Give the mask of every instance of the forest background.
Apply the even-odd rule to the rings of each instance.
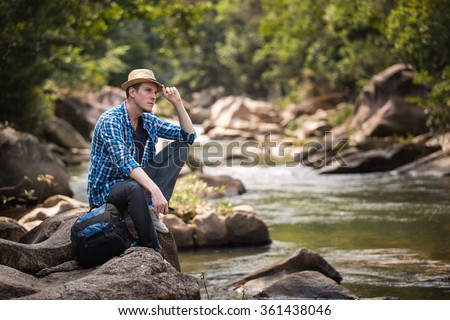
[[[52,103],[59,92],[100,89],[105,84],[119,86],[132,68],[153,68],[160,82],[178,86],[187,101],[192,93],[204,90],[217,90],[221,95],[244,94],[252,98],[272,101],[280,108],[314,94],[335,92],[343,95],[348,102],[356,99],[357,94],[373,75],[396,63],[410,64],[417,70],[416,81],[428,85],[430,92],[427,98],[419,98],[418,103],[429,110],[429,126],[439,132],[450,132],[450,13],[450,0],[367,0],[300,0],[296,1],[242,0],[193,1],[111,0],[39,0],[0,0],[0,122],[5,122],[17,129],[38,135],[42,123],[52,115]]]

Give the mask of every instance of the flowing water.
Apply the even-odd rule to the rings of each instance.
[[[312,169],[300,166],[292,167],[281,166],[273,167],[256,166],[248,167],[223,165],[219,167],[204,167],[204,173],[230,175],[241,180],[247,189],[247,193],[228,199],[234,204],[247,204],[252,206],[267,224],[273,241],[270,245],[257,247],[200,249],[178,252],[182,271],[202,279],[202,298],[223,299],[240,298],[220,288],[235,278],[263,267],[291,254],[300,248],[307,248],[318,253],[334,267],[343,277],[342,285],[361,298],[388,296],[403,299],[450,299],[450,178],[412,178],[383,175],[320,175]],[[72,168],[72,186],[78,199],[86,202],[85,193],[87,164],[76,169]]]
[[[219,289],[225,284],[237,277],[256,270],[287,256],[300,248],[305,247],[322,255],[343,277],[343,285],[361,298],[370,298],[384,296],[397,297],[401,299],[450,299],[450,178],[403,178],[375,175],[319,175],[311,169],[300,167],[291,168],[281,167],[224,167],[204,169],[209,174],[229,174],[242,180],[248,190],[244,195],[230,199],[235,204],[248,204],[253,206],[269,227],[273,243],[265,247],[251,248],[203,250],[180,252],[181,271],[198,275],[204,273],[209,296],[226,299],[230,293]]]

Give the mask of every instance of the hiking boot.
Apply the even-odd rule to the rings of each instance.
[[[153,224],[155,228],[158,232],[166,234],[167,233],[169,233],[169,230],[165,224],[160,220],[159,213],[154,212],[153,208],[152,210],[151,208],[150,211],[152,219]]]

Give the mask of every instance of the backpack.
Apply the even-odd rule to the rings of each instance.
[[[80,216],[75,222],[71,228],[71,242],[76,254],[76,260],[79,265],[85,267],[93,267],[101,264],[113,257],[122,254],[131,244],[132,240],[122,216],[118,210],[113,204],[106,203],[99,207],[94,208]]]

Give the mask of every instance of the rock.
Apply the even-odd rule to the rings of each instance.
[[[216,187],[225,186],[225,195],[221,194],[208,194],[207,197],[210,198],[216,198],[224,196],[228,197],[233,196],[240,195],[246,192],[246,190],[243,184],[240,180],[227,175],[217,175],[217,176],[200,173],[197,174],[198,178],[207,183],[208,186]]]
[[[86,140],[90,141],[92,132],[98,119],[102,113],[109,109],[122,103],[126,97],[125,92],[120,88],[105,86],[98,92],[86,92],[70,94],[60,94],[58,99],[55,103],[55,115],[58,117],[63,119],[72,125]]]
[[[0,217],[0,239],[10,240],[11,241],[18,242],[19,240],[27,231],[24,227],[19,224],[16,220],[9,218],[4,217]]]
[[[0,250],[2,254],[0,257],[0,264],[14,268],[17,270],[30,274],[34,274],[43,269],[55,266],[66,261],[73,260],[75,256],[70,243],[70,229],[73,223],[80,213],[86,212],[84,208],[68,211],[45,221],[35,228],[21,237],[20,242],[16,242],[0,239]]]
[[[0,266],[2,273],[0,277],[0,288],[9,289],[5,292],[0,290],[4,299],[11,298],[42,300],[54,299],[77,300],[130,300],[149,299],[153,300],[162,299],[200,299],[199,284],[195,277],[180,273],[175,268],[152,249],[141,247],[133,247],[124,252],[121,256],[113,258],[97,268],[80,269],[73,262],[64,264],[62,268],[57,267],[52,269],[48,269],[41,273],[39,278],[28,275],[4,266]]]
[[[249,205],[240,205],[233,207],[233,212],[238,213],[253,214],[257,214],[254,208]]]
[[[85,210],[89,210],[89,204],[74,199],[63,195],[55,195],[50,197],[30,211],[18,220],[20,224],[25,225],[28,223],[38,221],[43,221],[60,213],[65,212],[71,209],[80,208],[85,208]]]
[[[164,259],[170,263],[180,272],[180,266],[178,258],[178,252],[176,243],[174,238],[171,232],[165,234],[157,232],[158,240],[160,244],[163,249],[163,255]],[[137,240],[138,239],[138,235],[132,219],[126,211],[124,214],[124,219],[128,229],[132,237]]]
[[[441,147],[444,152],[450,151],[450,132],[447,133],[439,135],[436,137],[434,138],[437,138]]]
[[[256,295],[272,285],[277,283],[285,277],[292,274],[298,273],[302,271],[316,271],[329,278],[338,284],[342,281],[341,275],[323,258],[318,254],[304,248],[298,250],[288,257],[273,264],[244,276],[233,281],[226,287],[238,291],[242,291],[250,295]]]
[[[163,217],[163,221],[166,225],[172,234],[178,249],[194,248],[199,247],[222,246],[249,245],[264,245],[271,242],[267,226],[257,214],[253,208],[247,205],[242,205],[234,208],[234,212],[224,217],[215,213],[210,210],[206,210],[202,213],[197,213],[190,222],[186,222],[174,214],[168,214]]]
[[[195,227],[190,224],[186,224],[182,219],[173,214],[168,214],[163,217],[163,221],[173,236],[178,249],[190,248],[194,248],[194,235]]]
[[[208,119],[210,114],[209,109],[205,109],[200,107],[192,107],[189,111],[189,115],[191,119],[194,124],[201,124],[207,119]]]
[[[287,117],[285,110],[284,116],[286,116],[284,120],[283,125],[294,130],[290,135],[297,137],[297,139],[303,140],[307,138],[316,137],[323,137],[329,132],[333,129],[333,127],[330,122],[330,119],[332,119],[336,113],[337,109],[333,109],[329,110],[318,109],[314,114],[308,115],[303,115],[296,118],[292,117]]]
[[[58,156],[58,157],[65,165],[69,166],[73,166],[80,165],[83,163],[90,161],[90,148],[85,148],[81,149],[77,148],[66,149],[51,142],[46,142],[45,145],[47,149],[53,153]]]
[[[214,101],[218,100],[222,96],[224,90],[222,86],[218,88],[211,88],[200,90],[202,91],[192,93],[191,107],[188,111],[193,123],[197,124],[201,124],[205,122],[210,116],[211,107],[214,103]]]
[[[353,152],[349,155],[341,154],[343,161],[336,162],[328,166],[323,167],[320,171],[321,174],[344,173],[358,173],[381,172],[389,171],[436,151],[440,147],[428,147],[421,144],[411,144],[396,144],[384,149],[377,149],[360,152]]]
[[[263,245],[271,243],[271,241],[268,229],[266,225],[256,214],[252,213],[250,214],[237,211],[230,214],[225,218],[226,227],[228,231],[228,237],[230,244],[235,245]]]
[[[257,135],[255,133],[247,132],[243,130],[239,129],[232,129],[219,127],[215,127],[209,130],[208,131],[208,135],[211,140],[255,140],[257,139]]]
[[[83,207],[70,210],[48,218],[36,227],[22,236],[16,241],[19,236],[7,237],[11,240],[0,239],[0,299],[159,299],[200,299],[200,292],[197,280],[191,276],[181,274],[176,245],[171,233],[165,234],[158,233],[160,243],[163,248],[163,257],[150,248],[140,247],[132,247],[120,256],[112,258],[102,265],[95,268],[83,269],[75,263],[75,257],[70,240],[70,229],[76,219],[88,209]],[[5,226],[5,222],[0,222],[0,226]],[[0,227],[2,231],[6,229]]]
[[[0,174],[0,185],[3,186],[0,190],[0,198],[7,199],[13,199],[2,207],[3,210],[16,205],[21,205],[21,206],[39,203],[50,196],[57,194],[65,195],[71,197],[73,193],[69,185],[69,176],[63,163],[54,155],[50,152],[31,134],[19,132],[9,127],[0,129],[0,163],[2,164]]]
[[[229,96],[217,100],[211,107],[210,116],[207,123],[204,124],[205,133],[209,135],[211,139],[232,139],[242,137],[245,139],[251,139],[258,136],[270,133],[275,134],[282,134],[284,131],[280,124],[281,119],[271,103],[262,101],[257,101],[241,96]]]
[[[303,271],[290,274],[278,280],[267,287],[254,296],[258,299],[358,299],[358,297],[342,286],[331,279],[316,271]]]
[[[173,236],[170,232],[165,234],[161,233],[158,232],[158,239],[160,244],[163,249],[163,256],[165,261],[166,261],[174,267],[177,271],[181,271],[180,263],[178,257],[178,250]]]
[[[44,128],[44,136],[47,140],[56,144],[57,145],[67,149],[77,148],[80,149],[89,149],[89,144],[83,137],[80,133],[73,128],[74,127],[64,120],[59,118],[55,118],[46,122]]]
[[[23,272],[30,274],[35,274],[43,269],[53,267],[65,262],[76,259],[70,240],[70,229],[78,216],[86,212],[88,208],[77,208],[59,214],[44,221],[36,227],[22,236],[18,242],[8,240],[0,239],[0,251],[2,254],[0,257],[0,264],[11,267]],[[162,234],[158,233],[160,243],[164,251],[164,258],[178,270],[180,269],[176,245],[171,234]]]
[[[361,141],[368,137],[379,137],[399,135],[399,136],[418,135],[428,131],[426,124],[426,116],[424,109],[414,104],[409,103],[407,99],[412,96],[426,96],[427,90],[425,86],[414,84],[413,79],[415,71],[411,65],[398,64],[390,67],[373,77],[370,82],[361,92],[358,97],[354,116],[351,118],[349,127],[351,132],[352,140]]]
[[[195,228],[194,237],[196,246],[212,246],[228,244],[228,240],[227,227],[225,223],[225,218],[216,214],[212,213],[207,213],[195,216],[192,223]]]
[[[45,289],[48,287],[45,282],[40,279],[28,274],[22,272],[8,266],[0,265],[0,299],[3,300],[9,299],[13,299],[33,294]]]
[[[370,137],[356,144],[355,147],[361,151],[367,151],[375,149],[385,149],[397,143],[393,137]]]
[[[439,177],[450,176],[450,151],[445,152],[441,150],[433,153],[427,156],[410,163],[403,166],[399,167],[392,171],[392,174],[414,176],[435,176]]]
[[[324,94],[308,98],[301,102],[297,104],[292,104],[287,107],[282,113],[282,119],[283,125],[285,125],[289,122],[303,115],[311,115],[315,113],[319,110],[326,110],[335,109],[338,104],[342,102],[344,95],[340,93],[333,93],[329,94]]]

